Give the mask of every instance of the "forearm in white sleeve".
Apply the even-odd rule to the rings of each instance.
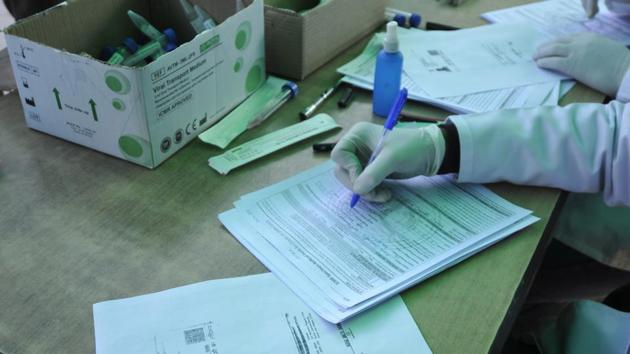
[[[463,182],[483,183],[505,181],[517,184],[554,187],[575,192],[593,192],[603,191],[605,202],[610,205],[630,205],[630,105],[614,101],[607,105],[597,104],[574,104],[563,107],[538,107],[530,109],[507,110],[487,113],[448,117],[457,127],[460,144],[460,167],[458,181]]]
[[[628,0],[606,0],[605,2],[606,6],[611,12],[616,14],[622,16],[630,15],[630,1]]]

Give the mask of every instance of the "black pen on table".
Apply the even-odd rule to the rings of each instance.
[[[400,114],[400,121],[403,122],[418,122],[435,123],[439,123],[440,121],[439,119],[431,117],[423,116],[419,114],[406,111],[402,111]]]
[[[434,30],[444,30],[448,31],[452,30],[456,30],[460,29],[460,28],[434,22],[426,22],[425,27],[425,29],[429,31]]]

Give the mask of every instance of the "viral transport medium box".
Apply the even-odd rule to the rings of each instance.
[[[257,0],[237,13],[235,0],[200,0],[195,2],[201,5],[208,3],[206,9],[220,25],[195,36],[177,0],[74,0],[63,4],[21,21],[5,30],[11,60],[26,118],[29,127],[150,168],[154,168],[231,110],[265,81],[263,1]],[[104,46],[120,44],[125,36],[141,37],[125,13],[130,9],[142,15],[158,29],[173,28],[180,40],[191,39],[171,52],[142,67],[113,66],[94,59]]]
[[[385,22],[384,14],[387,0],[322,0],[319,5],[309,10],[298,12],[280,7],[284,4],[291,3],[292,0],[270,0],[265,2],[265,27],[267,70],[272,73],[300,80],[339,54],[344,50]]]

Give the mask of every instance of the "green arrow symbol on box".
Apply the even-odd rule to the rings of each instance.
[[[59,110],[62,110],[62,108],[59,91],[56,87],[53,90],[53,92],[55,96],[57,104]]]
[[[96,110],[96,104],[94,100],[92,99],[91,98],[89,102],[90,104],[93,116],[94,121],[98,121],[98,118]]]

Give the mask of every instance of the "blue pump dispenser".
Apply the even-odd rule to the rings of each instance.
[[[382,50],[378,55],[376,61],[373,98],[373,113],[378,116],[386,118],[393,105],[400,90],[403,60],[403,56],[400,52],[396,30],[397,30],[397,24],[394,20],[387,24],[387,31]]]

